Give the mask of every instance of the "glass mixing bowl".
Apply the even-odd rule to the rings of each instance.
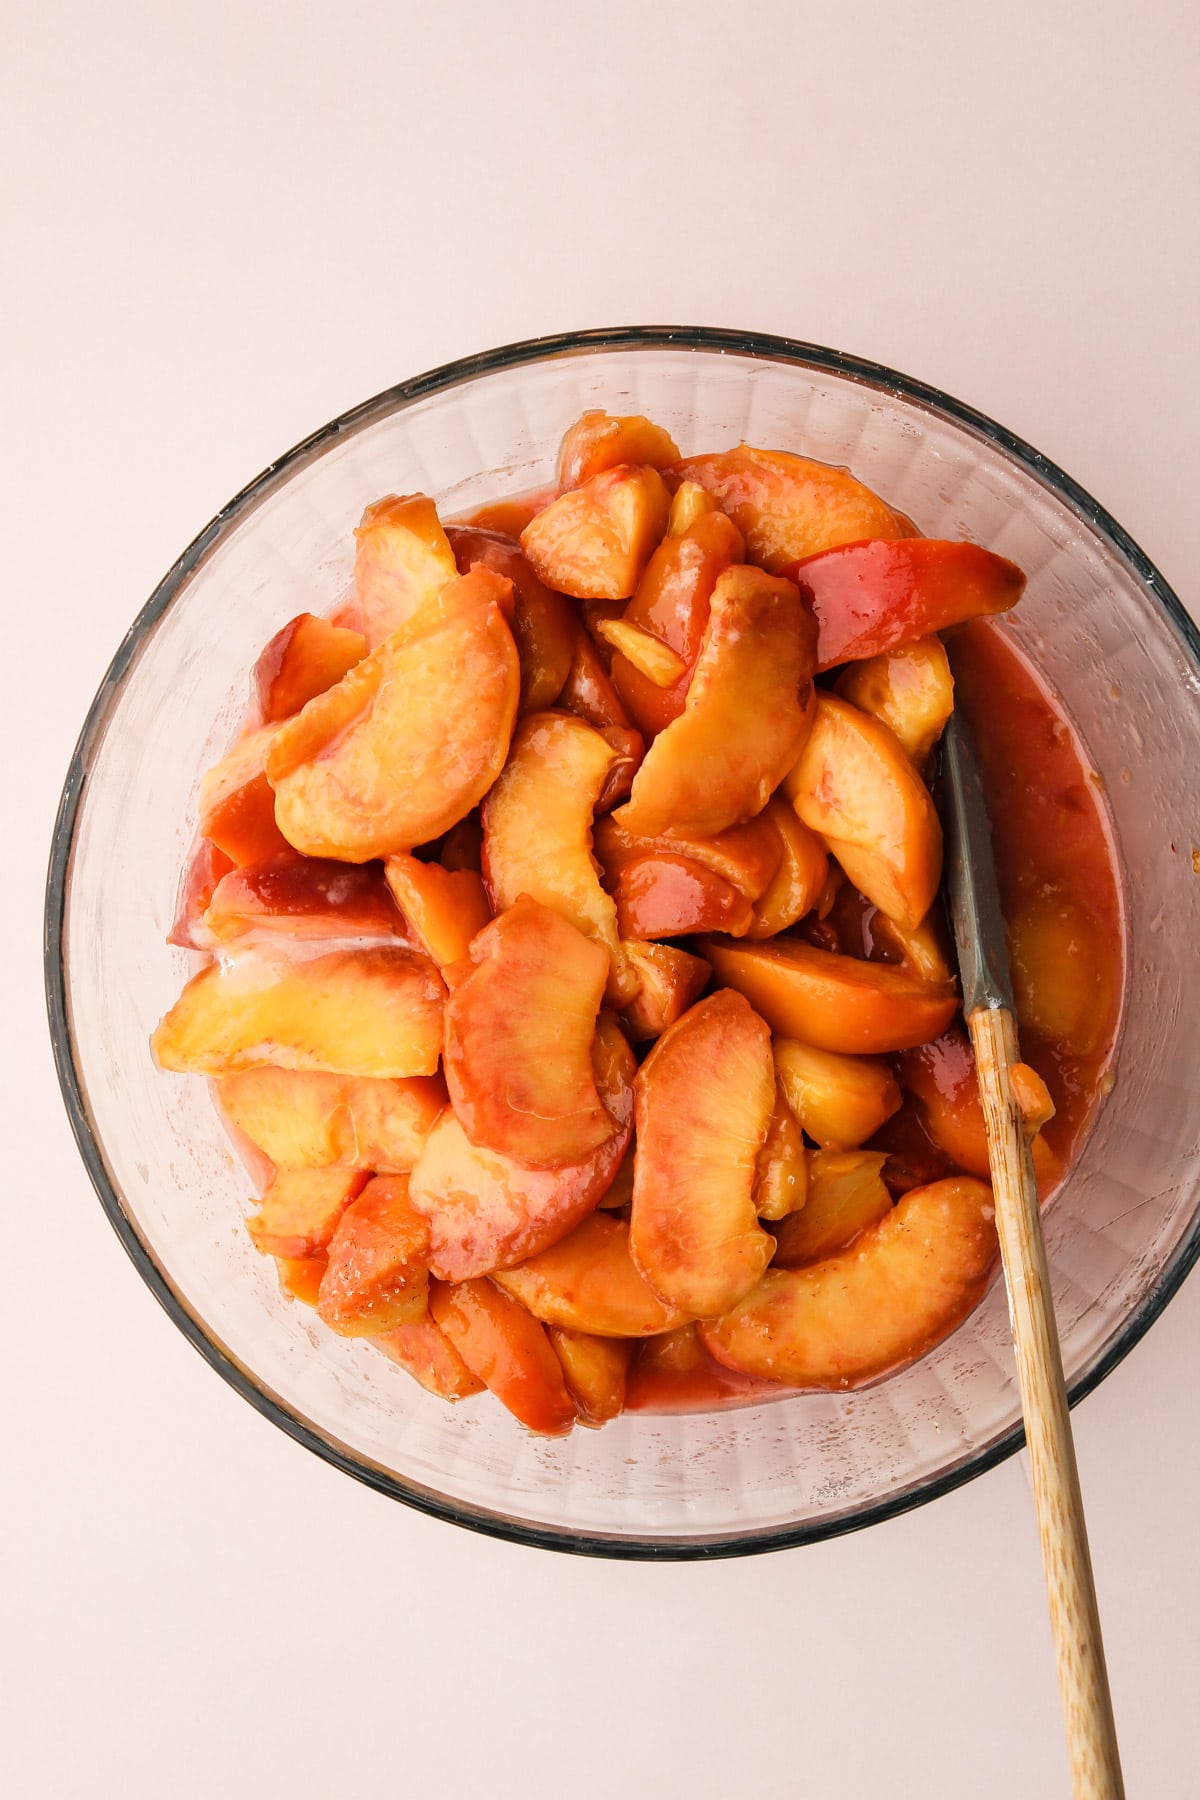
[[[548,483],[562,429],[587,406],[650,414],[690,453],[746,440],[846,465],[933,536],[973,539],[1015,560],[1029,573],[1028,593],[1006,627],[1047,675],[1076,721],[1106,790],[1126,888],[1129,974],[1114,1086],[1045,1225],[1071,1398],[1089,1392],[1146,1331],[1197,1257],[1200,1112],[1200,856],[1192,842],[1200,735],[1200,636],[1145,555],[1098,505],[1035,451],[968,407],[892,371],[806,344],[712,330],[651,328],[595,332],[518,344],[436,370],[383,393],[305,440],[235,498],[183,554],[136,619],[93,703],[67,778],[50,863],[46,938],[49,1011],[62,1088],[84,1161],[116,1231],[156,1297],[205,1358],[262,1413],[321,1456],[384,1492],[446,1520],[545,1547],[628,1557],[714,1556],[793,1545],[864,1525],[935,1497],[1010,1455],[1022,1441],[1002,1283],[960,1329],[921,1362],[862,1392],[797,1396],[733,1411],[677,1416],[632,1415],[561,1441],[532,1439],[487,1395],[452,1408],[429,1396],[369,1346],[327,1334],[309,1309],[287,1302],[241,1224],[249,1191],[204,1082],[157,1072],[147,1038],[189,973],[189,955],[164,945],[195,823],[198,779],[238,728],[257,651],[296,612],[331,608],[350,584],[354,528],[365,503],[387,492],[429,491],[448,513]]]

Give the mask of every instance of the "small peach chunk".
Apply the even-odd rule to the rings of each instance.
[[[620,1028],[610,1014],[600,1013],[592,1057],[597,1089],[613,1124],[613,1134],[584,1160],[552,1169],[526,1167],[510,1157],[473,1145],[450,1107],[440,1116],[425,1142],[410,1181],[411,1198],[430,1220],[430,1269],[442,1280],[465,1280],[525,1261],[566,1235],[604,1196],[624,1163],[632,1132],[634,1059]]]
[[[322,1254],[314,1257],[294,1258],[275,1257],[276,1265],[281,1289],[287,1296],[315,1309],[318,1301],[320,1283],[327,1266],[327,1258]]]
[[[384,871],[388,888],[423,949],[440,969],[465,959],[471,941],[493,916],[481,877],[468,870],[450,871],[435,863],[423,862],[405,851],[385,858]]]
[[[452,526],[447,532],[461,574],[480,564],[511,580],[513,587],[513,609],[510,624],[521,668],[519,714],[544,710],[558,699],[570,669],[574,642],[574,617],[567,601],[538,578],[516,539],[500,532]]]
[[[717,510],[717,503],[714,497],[697,483],[685,480],[677,488],[672,497],[667,536],[674,537],[683,536],[698,519]]]
[[[753,918],[751,905],[729,882],[686,857],[674,855],[651,855],[631,859],[622,865],[612,887],[617,910],[617,927],[623,938],[670,938],[705,931],[724,931],[735,937],[745,932]]]
[[[612,1136],[616,1128],[597,1091],[590,1053],[609,969],[608,955],[550,907],[523,895],[475,938],[469,954],[474,967],[454,985],[446,1005],[444,1052],[446,1077],[454,1110],[472,1143],[544,1169],[581,1160]]]
[[[808,1157],[800,1127],[788,1104],[785,1091],[777,1079],[776,1101],[767,1135],[757,1160],[754,1190],[754,1206],[760,1220],[777,1221],[805,1206],[808,1192]]]
[[[927,1041],[946,1029],[958,1007],[954,984],[925,982],[904,968],[864,961],[815,947],[797,938],[784,937],[761,943],[703,938],[696,947],[712,966],[718,984],[742,991],[774,1031],[824,1049],[846,1054],[885,1054]]]
[[[478,566],[465,576],[455,577],[405,625],[395,631],[337,685],[310,702],[294,719],[279,727],[267,760],[267,772],[275,791],[275,816],[287,840],[305,854],[362,862],[428,842],[460,820],[485,794],[504,764],[515,718],[519,689],[518,657],[503,609],[512,594],[508,581]]]
[[[473,1280],[452,1285],[432,1284],[429,1303],[432,1318],[472,1372],[529,1431],[544,1435],[560,1435],[572,1429],[577,1413],[564,1379],[560,1363],[543,1326],[518,1303],[487,1280]]]
[[[673,487],[688,480],[707,490],[743,533],[750,559],[776,573],[794,561],[856,540],[903,538],[906,527],[878,496],[844,470],[788,452],[758,450],[744,444],[732,450],[680,460],[667,474]]]
[[[199,796],[199,819],[201,834],[239,866],[260,861],[286,850],[290,847],[276,820],[274,795],[266,773],[266,763],[280,726],[267,726],[246,735],[202,778]]]
[[[228,872],[216,886],[204,916],[204,927],[218,943],[232,942],[258,930],[306,940],[330,937],[374,937],[407,940],[405,920],[391,898],[378,865],[355,865],[333,860],[306,857],[289,848],[271,857]]]
[[[320,1286],[317,1310],[324,1324],[345,1336],[375,1336],[421,1317],[426,1313],[429,1281],[427,1263],[428,1225],[409,1200],[407,1176],[401,1175],[375,1176],[343,1212],[328,1247],[328,1265]]]
[[[815,722],[797,762],[788,774],[783,787],[802,822],[819,834],[861,894],[908,930],[918,926],[931,905],[941,877],[943,833],[927,788],[892,731],[848,702],[823,692],[818,696]]]
[[[991,1189],[982,1182],[959,1176],[909,1191],[878,1223],[862,1232],[849,1248],[802,1270],[771,1269],[738,1307],[700,1331],[706,1347],[721,1362],[734,1369],[804,1389],[847,1389],[872,1381],[926,1353],[961,1324],[982,1298],[996,1263],[997,1247]],[[807,1215],[795,1215],[797,1231]]]
[[[649,557],[666,530],[670,500],[658,471],[644,466],[620,466],[603,471],[551,503],[530,522],[521,535],[521,546],[538,575],[549,587],[577,598],[626,599],[632,594]]]
[[[848,666],[835,684],[837,694],[890,728],[918,769],[925,763],[954,709],[954,684],[946,652],[939,637],[931,635]]]
[[[598,633],[641,674],[659,688],[671,688],[686,672],[686,664],[670,647],[638,626],[622,618],[601,620]]]
[[[368,1178],[365,1173],[353,1170],[300,1168],[279,1168],[263,1193],[260,1211],[247,1220],[248,1231],[257,1248],[264,1253],[289,1259],[307,1258],[325,1252],[346,1206],[361,1192]]]
[[[453,1345],[431,1316],[427,1315],[375,1336],[374,1344],[416,1380],[427,1391],[448,1402],[456,1402],[484,1391],[484,1383],[469,1370]]]
[[[293,962],[247,950],[203,970],[190,980],[151,1038],[158,1066],[176,1072],[214,1075],[267,1066],[301,1070],[397,1078],[435,1073],[441,1049],[444,986],[429,961],[405,950],[380,946]]]
[[[954,979],[945,942],[945,926],[934,907],[919,925],[909,930],[877,910],[871,922],[871,932],[877,944],[885,944],[898,954],[901,962],[920,978],[932,982],[946,982]]]
[[[1010,1082],[1013,1099],[1027,1131],[1034,1134],[1054,1116],[1056,1109],[1045,1081],[1031,1066],[1023,1062],[1017,1062],[1010,1067]]]
[[[280,722],[298,712],[308,701],[337,683],[368,651],[367,641],[361,633],[334,625],[328,620],[306,611],[289,622],[267,644],[255,665],[254,681],[264,723]]]
[[[846,1248],[865,1228],[876,1223],[891,1210],[892,1198],[880,1172],[887,1159],[884,1153],[819,1150],[810,1157],[807,1202],[802,1212],[781,1221],[776,1234],[778,1245],[772,1266],[787,1269],[817,1262]]]
[[[658,1294],[693,1317],[712,1317],[725,1311],[754,1285],[769,1262],[774,1243],[759,1226],[752,1198],[757,1155],[766,1137],[776,1097],[769,1031],[741,996],[725,990],[700,1001],[660,1038],[639,1072],[635,1088],[637,1148],[630,1243],[635,1262]]]
[[[901,1106],[901,1094],[891,1070],[883,1060],[832,1053],[783,1036],[774,1043],[775,1067],[791,1110],[807,1135],[825,1149],[852,1149],[864,1142]]]
[[[688,690],[684,711],[656,736],[634,778],[631,797],[616,816],[626,830],[650,836],[669,830],[709,837],[759,813],[802,749],[812,722],[815,630],[794,585],[740,564],[719,577],[713,591],[707,631]]]
[[[767,886],[755,901],[753,921],[745,935],[753,940],[773,937],[801,919],[817,904],[824,890],[828,872],[828,854],[821,839],[798,819],[790,803],[778,796],[773,796],[760,818],[776,829],[782,848],[781,859]]]
[[[538,1319],[548,1324],[613,1338],[645,1337],[665,1331],[689,1318],[687,1311],[662,1300],[638,1270],[630,1253],[630,1228],[625,1221],[597,1211],[580,1222],[570,1234],[522,1264],[496,1274],[495,1280]]]
[[[627,1375],[632,1346],[626,1341],[613,1340],[550,1326],[548,1336],[561,1365],[568,1389],[575,1400],[581,1424],[598,1426],[619,1415],[623,1408]]]
[[[422,611],[456,573],[455,556],[439,520],[433,500],[422,494],[406,496],[389,496],[368,507],[356,532],[355,586],[370,647],[377,649],[392,633]]]
[[[679,459],[679,450],[667,432],[642,415],[613,416],[600,409],[586,411],[566,432],[560,450],[558,468],[559,487],[564,491],[578,488],[603,471],[623,465],[641,465],[661,470]]]
[[[389,1080],[265,1067],[246,1069],[218,1078],[217,1099],[228,1120],[276,1166],[300,1169],[339,1166],[390,1173],[410,1171],[445,1101],[445,1088],[439,1077]]]
[[[595,829],[595,849],[609,879],[615,882],[626,864],[649,855],[684,857],[720,877],[749,901],[758,901],[781,864],[783,842],[771,818],[763,814],[711,836],[675,831],[646,836],[629,830],[615,816],[598,820]]]
[[[640,985],[635,998],[622,1010],[621,1019],[634,1043],[659,1037],[698,999],[709,979],[711,970],[704,960],[672,945],[627,939],[621,947]]]

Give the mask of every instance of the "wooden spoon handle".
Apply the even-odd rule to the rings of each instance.
[[[1125,1800],[1123,1784],[1044,1241],[1028,1132],[1013,1097],[1010,1072],[1019,1055],[1014,1017],[1007,1009],[982,1007],[968,1017],[986,1126],[998,1233],[1008,1289],[1015,1354],[1074,1791],[1076,1800]]]

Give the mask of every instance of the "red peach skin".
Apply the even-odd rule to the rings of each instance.
[[[467,1366],[523,1425],[539,1435],[563,1435],[575,1424],[576,1408],[564,1382],[563,1371],[545,1330],[524,1308],[488,1281],[480,1280],[448,1285],[433,1283],[429,1301],[432,1317]]]

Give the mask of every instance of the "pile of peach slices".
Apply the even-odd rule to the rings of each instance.
[[[907,1363],[956,1328],[987,1287],[997,1253],[989,1187],[974,1173],[889,1185],[885,1154],[860,1148],[901,1105],[893,1057],[946,1035],[959,1009],[937,908],[943,844],[925,773],[954,696],[941,630],[1013,606],[1025,582],[1014,565],[972,544],[929,541],[848,473],[793,454],[742,448],[687,458],[647,419],[589,412],[566,434],[555,489],[444,526],[426,496],[388,497],[369,507],[357,532],[354,593],[333,619],[304,614],[280,631],[257,663],[255,721],[200,786],[200,834],[172,940],[208,955],[152,1039],[162,1069],[214,1077],[218,1103],[264,1186],[250,1236],[332,1332],[369,1339],[443,1400],[491,1390],[530,1431],[555,1434],[620,1413],[632,1364],[737,1371],[751,1391],[855,1387]],[[847,903],[872,908],[889,960],[867,960],[823,947],[821,920]]]

